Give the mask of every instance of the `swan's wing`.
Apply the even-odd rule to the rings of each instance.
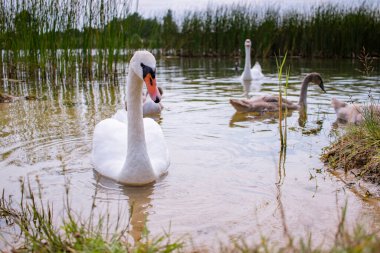
[[[123,165],[126,158],[127,150],[127,140],[128,128],[126,124],[112,118],[108,118],[98,123],[95,128],[93,138],[92,161],[96,171],[106,177],[114,179],[118,177]]]
[[[259,79],[264,78],[264,76],[262,72],[261,66],[257,61],[254,66],[253,66],[251,70],[253,80],[254,79]]]
[[[258,112],[273,111],[276,107],[277,106],[273,103],[269,103],[263,100],[263,96],[258,98],[252,99],[230,99],[230,102],[233,107],[239,112]]]
[[[253,70],[257,71],[262,72],[261,65],[257,62],[255,62],[255,63],[251,70]]]
[[[170,164],[169,152],[167,148],[166,143],[161,127],[152,119],[148,118],[144,118],[144,128],[148,154],[153,168],[157,176],[160,176],[166,173],[168,168]]]
[[[279,101],[279,97],[275,96],[264,96],[260,98],[265,102],[272,103],[278,103]]]
[[[124,109],[119,109],[112,117],[112,118],[124,123],[127,124],[128,120],[128,115],[126,110]]]
[[[264,96],[263,95],[262,100],[269,103],[279,104],[279,97],[277,96]],[[282,102],[283,106],[293,106],[294,104],[295,103],[283,97],[282,98]]]

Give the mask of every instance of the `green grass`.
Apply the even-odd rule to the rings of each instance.
[[[6,197],[4,190],[0,200],[0,225],[0,237],[4,240],[3,231],[10,231],[10,227],[14,228],[14,236],[18,237],[19,242],[15,245],[9,243],[8,248],[15,252],[167,252],[203,252],[207,249],[203,247],[200,251],[192,247],[191,240],[173,240],[172,235],[167,233],[157,237],[151,237],[147,228],[143,231],[141,240],[133,244],[129,238],[130,219],[127,224],[121,224],[121,217],[113,217],[116,219],[112,221],[107,213],[96,218],[93,211],[86,219],[75,214],[70,207],[69,194],[69,188],[66,192],[65,205],[65,211],[59,224],[53,221],[54,213],[53,206],[42,199],[40,191],[33,193],[29,181],[26,185],[21,181],[21,199],[16,203],[11,196]],[[376,252],[380,247],[380,237],[375,233],[370,233],[358,225],[352,230],[348,229],[345,224],[347,205],[341,210],[340,221],[331,237],[335,236],[332,246],[318,245],[313,245],[312,234],[299,239],[291,237],[292,231],[288,231],[288,235],[283,238],[282,242],[273,242],[262,236],[258,242],[252,242],[242,238],[232,239],[226,243],[220,243],[219,252],[349,252]],[[94,209],[96,195],[92,206]],[[110,224],[116,222],[111,229]]]
[[[348,125],[346,128],[344,133],[338,136],[337,140],[324,150],[322,157],[321,155],[322,160],[328,164],[331,169],[341,169],[346,172],[353,171],[356,177],[368,180],[380,186],[380,115],[378,109],[378,104],[374,102],[370,94],[368,104],[363,105],[364,108],[363,113],[364,121],[357,125]]]
[[[110,221],[110,217],[107,213],[103,215],[95,216],[94,211],[96,195],[94,199],[90,216],[83,219],[72,211],[68,197],[70,190],[66,190],[65,212],[62,216],[62,220],[57,222],[52,205],[43,201],[40,192],[34,193],[31,189],[30,183],[26,184],[21,182],[21,198],[19,202],[14,202],[11,197],[7,198],[5,196],[4,189],[0,203],[0,224],[7,224],[7,227],[13,226],[21,234],[14,236],[19,236],[22,243],[12,250],[15,252],[168,252],[176,252],[183,247],[183,243],[177,240],[170,239],[170,234],[165,234],[159,237],[151,237],[148,230],[144,229],[141,240],[137,242],[131,242],[129,233],[130,219],[127,224],[122,224],[121,217],[114,217],[115,221]],[[0,226],[0,232],[5,229]],[[0,237],[4,237],[1,232]],[[8,245],[12,248],[12,244]],[[117,224],[110,224],[113,222]]]
[[[288,56],[319,57],[356,57],[360,55],[361,48],[365,47],[369,55],[380,55],[378,44],[380,33],[380,7],[364,3],[356,8],[345,8],[332,5],[323,5],[313,8],[310,13],[306,14],[293,10],[282,13],[270,8],[263,10],[249,4],[243,5],[211,5],[206,10],[190,11],[177,18],[170,9],[163,18],[144,18],[136,13],[131,13],[129,7],[131,0],[119,5],[119,1],[91,0],[86,1],[68,0],[57,1],[43,0],[0,0],[0,49],[5,51],[1,54],[0,64],[7,64],[6,73],[0,73],[8,77],[17,79],[15,68],[21,68],[33,74],[38,69],[63,76],[67,72],[74,72],[77,67],[81,68],[81,72],[87,77],[98,76],[102,77],[112,74],[116,71],[116,62],[128,60],[129,56],[124,51],[137,48],[162,49],[164,53],[186,56],[220,56],[241,55],[244,50],[243,42],[249,37],[253,42],[253,52],[256,57],[272,57],[278,52],[288,52]]]

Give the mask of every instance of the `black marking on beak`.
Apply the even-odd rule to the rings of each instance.
[[[152,78],[154,79],[155,77],[155,69],[154,71],[151,67],[144,65],[146,64],[141,63],[140,66],[142,67],[143,73],[143,79],[144,77],[144,80],[147,75],[148,74],[150,73]],[[152,81],[151,79],[151,83],[152,85]]]
[[[161,102],[160,101],[160,98],[158,97],[157,96],[154,102],[157,103]]]

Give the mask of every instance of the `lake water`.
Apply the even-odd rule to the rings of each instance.
[[[184,236],[191,237],[195,246],[216,247],[227,238],[245,237],[249,242],[263,235],[281,243],[285,239],[284,230],[296,237],[305,236],[310,232],[316,243],[329,243],[334,238],[342,208],[347,204],[347,225],[358,222],[373,228],[380,228],[380,212],[378,200],[364,199],[360,193],[351,189],[338,177],[327,172],[319,158],[324,147],[334,140],[335,132],[339,131],[334,124],[336,117],[330,105],[330,98],[336,97],[346,101],[366,101],[370,90],[375,99],[379,99],[380,89],[379,61],[375,61],[377,73],[365,78],[355,69],[360,67],[359,61],[311,60],[290,59],[287,63],[291,66],[288,99],[297,101],[301,82],[307,72],[321,72],[327,94],[322,93],[317,85],[309,85],[307,123],[300,124],[298,110],[287,116],[287,144],[286,153],[281,153],[278,120],[276,115],[237,114],[229,102],[230,98],[254,97],[263,94],[277,94],[278,88],[275,60],[260,60],[266,78],[263,82],[244,85],[239,80],[241,70],[235,72],[233,59],[216,59],[158,58],[157,83],[164,88],[163,103],[165,110],[155,118],[162,127],[171,157],[169,174],[151,186],[135,188],[122,186],[109,180],[97,179],[90,158],[94,126],[101,120],[111,116],[123,106],[126,75],[119,75],[117,85],[103,80],[86,81],[75,78],[71,81],[51,78],[46,82],[29,80],[19,83],[4,81],[0,91],[15,95],[28,94],[46,95],[47,100],[23,101],[0,105],[0,185],[7,195],[13,195],[13,200],[20,200],[20,178],[29,179],[33,190],[37,192],[40,186],[43,200],[53,203],[56,216],[62,214],[66,186],[70,189],[69,198],[74,212],[84,217],[90,213],[94,195],[96,199],[96,212],[111,214],[111,222],[116,222],[116,216],[122,212],[127,222],[130,206],[134,206],[131,221],[131,235],[138,240],[145,222],[153,236],[161,235],[169,229],[175,239]],[[127,64],[118,67],[127,69]],[[0,220],[0,227],[6,226]]]

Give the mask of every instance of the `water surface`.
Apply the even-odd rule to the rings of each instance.
[[[0,91],[16,95],[27,94],[45,95],[46,100],[24,101],[0,105],[0,186],[17,200],[20,194],[20,178],[30,181],[34,191],[41,187],[43,199],[53,203],[57,214],[62,213],[65,187],[69,185],[71,206],[75,212],[84,216],[90,212],[92,201],[95,196],[98,212],[109,212],[113,218],[122,212],[127,222],[130,206],[134,206],[131,221],[133,238],[138,239],[145,224],[155,237],[170,229],[174,237],[189,236],[197,246],[216,247],[220,241],[230,237],[258,238],[263,235],[279,241],[283,240],[285,229],[293,236],[304,236],[311,232],[316,242],[330,242],[334,238],[342,207],[348,202],[347,221],[349,225],[358,222],[378,229],[380,224],[379,202],[375,201],[366,201],[343,183],[341,179],[327,172],[319,158],[323,148],[334,139],[335,114],[330,106],[330,98],[335,97],[348,101],[365,101],[370,91],[375,98],[379,99],[379,73],[365,78],[355,68],[361,67],[359,62],[326,60],[303,60],[295,59],[288,61],[291,67],[288,98],[297,102],[302,78],[309,72],[320,72],[324,79],[326,95],[316,86],[310,86],[308,94],[307,122],[300,121],[298,111],[290,113],[287,118],[287,147],[285,152],[281,152],[277,114],[236,114],[229,102],[230,98],[254,97],[263,94],[277,94],[278,88],[275,61],[267,60],[261,62],[266,79],[261,82],[242,84],[239,79],[241,71],[235,72],[233,59],[185,59],[170,58],[158,60],[157,83],[164,88],[163,104],[165,108],[161,115],[155,118],[162,127],[171,156],[171,164],[168,175],[153,185],[139,188],[126,187],[100,177],[94,172],[90,158],[93,128],[98,122],[113,115],[117,109],[122,108],[126,90],[126,75],[119,75],[117,84],[104,80],[87,81],[79,79],[50,79],[46,82],[27,79],[23,82],[4,81]],[[126,64],[118,68],[127,68]]]

